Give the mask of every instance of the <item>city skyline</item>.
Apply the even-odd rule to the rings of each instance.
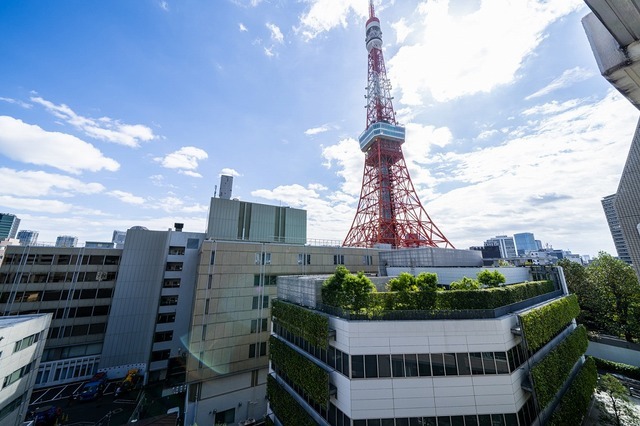
[[[308,210],[308,238],[343,240],[352,222],[361,186],[363,156],[356,140],[365,127],[366,50],[363,45],[368,0],[290,2],[265,0],[182,3],[151,0],[140,2],[42,4],[34,1],[11,1],[0,4],[0,51],[8,64],[0,81],[0,171],[5,183],[0,191],[0,210],[22,218],[21,228],[39,230],[39,240],[53,242],[58,235],[77,235],[80,241],[108,241],[112,232],[138,225],[163,230],[181,221],[190,232],[204,232],[208,205],[221,174],[234,175],[233,197],[260,203],[287,205]],[[404,153],[416,189],[431,218],[457,248],[467,248],[495,235],[532,232],[545,243],[580,254],[616,253],[599,200],[616,190],[639,113],[600,76],[579,19],[590,12],[581,0],[510,3],[500,2],[375,2],[383,33],[384,53],[399,121],[408,128]]]

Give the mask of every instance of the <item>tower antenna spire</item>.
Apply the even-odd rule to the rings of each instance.
[[[351,227],[342,246],[363,247],[373,247],[380,244],[390,245],[395,248],[424,246],[453,248],[453,246],[431,220],[421,203],[410,178],[401,147],[405,139],[405,128],[397,123],[391,95],[391,84],[386,74],[386,70],[382,49],[382,34],[379,18],[375,16],[373,0],[369,0],[370,15],[366,23],[366,46],[368,53],[368,82],[366,90],[367,106],[366,128],[359,138],[360,149],[365,153],[365,159],[362,188],[358,207]]]

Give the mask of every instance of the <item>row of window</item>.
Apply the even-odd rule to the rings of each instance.
[[[97,371],[100,359],[100,356],[79,359],[75,359],[57,363],[41,364],[36,377],[36,384],[46,384],[53,385],[55,382],[81,378],[93,375]]]
[[[48,338],[53,339],[58,338],[62,338],[80,336],[90,335],[95,334],[101,334],[105,332],[106,327],[106,323],[97,323],[95,324],[87,324],[73,325],[62,327],[53,327],[49,329]]]
[[[29,373],[37,361],[35,360],[16,370],[12,373],[4,378],[2,389],[14,383]]]
[[[476,415],[454,416],[423,417],[401,418],[372,419],[362,420],[353,420],[353,426],[518,426],[517,414],[513,413],[507,414],[494,414]]]
[[[97,289],[59,290],[32,291],[18,292],[13,293],[9,292],[4,292],[0,294],[0,303],[18,303],[41,302],[66,300],[97,299],[111,298],[113,295],[113,288],[103,288]],[[11,298],[12,294],[15,295],[12,301]]]
[[[261,283],[261,276],[260,274],[256,274],[255,276],[254,274],[254,286],[258,286],[262,285],[267,286],[275,286],[277,283],[277,275],[263,275],[263,279]]]
[[[0,408],[0,421],[1,421],[11,413],[18,408],[19,408],[23,401],[26,397],[27,392],[24,393],[11,401],[6,405],[4,407]]]
[[[355,379],[397,377],[415,377],[510,374],[526,361],[527,357],[525,352],[521,345],[516,345],[506,352],[439,353],[360,355],[349,355],[331,346],[327,349],[315,347],[304,339],[290,332],[278,323],[274,322],[274,332],[286,340],[350,378]]]
[[[29,265],[119,265],[120,256],[114,255],[81,255],[78,261],[78,255],[72,255],[60,254],[56,255],[50,254],[7,254],[4,258],[3,264],[20,265],[20,264]]]
[[[109,314],[110,305],[98,305],[94,306],[74,307],[69,308],[47,309],[40,309],[38,313],[52,313],[54,319],[74,318],[78,318],[98,316],[105,316]]]
[[[14,353],[20,351],[29,347],[37,342],[38,342],[40,336],[40,332],[39,332],[26,337],[15,343],[14,349],[13,351]]]
[[[267,265],[271,264],[271,253],[255,253],[255,265]],[[311,254],[302,253],[298,253],[297,260],[297,265],[311,265]],[[337,254],[333,256],[333,265],[345,265],[345,255]],[[373,264],[373,255],[362,255],[362,264],[369,266]]]
[[[100,355],[102,351],[102,343],[92,343],[81,345],[67,346],[55,348],[45,348],[42,357],[41,362],[57,361],[69,358],[76,358],[94,355]]]
[[[115,281],[117,277],[117,271],[82,271],[76,272],[70,271],[68,272],[58,272],[20,273],[0,273],[0,284],[11,284],[18,283],[22,284],[39,283],[60,283],[83,282],[92,282]]]

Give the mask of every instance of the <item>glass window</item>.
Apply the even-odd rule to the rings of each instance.
[[[377,378],[378,376],[378,365],[377,356],[375,355],[366,355],[365,358],[365,376],[368,378]]]
[[[465,422],[465,426],[477,426],[478,424],[477,418],[476,415],[469,415],[464,417]]]
[[[450,417],[446,416],[440,416],[437,418],[438,422],[438,426],[451,426],[451,421]]]
[[[505,419],[505,424],[508,426],[518,426],[518,422],[517,417],[515,413],[509,413],[511,414],[506,414],[504,415]]]
[[[418,365],[419,375],[423,377],[430,376],[431,376],[431,366],[429,354],[418,354]]]
[[[383,378],[384,377],[391,377],[391,371],[390,356],[388,355],[378,355],[378,371],[379,377]]]
[[[490,415],[480,415],[478,416],[479,426],[492,426],[491,417]]]
[[[451,419],[451,425],[454,426],[465,426],[464,416],[452,416]]]
[[[189,249],[197,249],[199,246],[199,239],[193,238],[188,238],[187,241],[186,248]]]
[[[405,367],[406,377],[417,377],[418,375],[418,368],[416,354],[406,354],[404,355],[405,359]]]
[[[351,378],[364,378],[364,355],[351,355]]]
[[[431,358],[432,366],[433,376],[444,376],[445,374],[443,355],[442,353],[434,353],[436,354],[431,354]]]
[[[405,375],[404,364],[404,358],[402,354],[395,354],[391,355],[391,361],[392,365],[393,377],[404,377]]]
[[[447,376],[456,375],[458,374],[456,362],[456,357],[454,353],[445,353],[444,355],[445,371]]]
[[[471,370],[469,361],[469,357],[468,353],[457,353],[456,356],[458,365],[458,369],[459,375],[469,375],[471,374]]]
[[[470,353],[471,370],[473,375],[480,375],[484,374],[484,372],[481,353],[473,352],[475,353]]]
[[[485,374],[496,374],[496,370],[493,352],[483,352],[482,355]]]
[[[505,426],[504,418],[502,414],[492,414],[491,416],[492,426]]]
[[[335,369],[341,372],[342,372],[342,353],[340,350],[336,349],[335,365],[336,363]]]
[[[509,374],[509,368],[506,357],[506,353],[504,352],[495,352],[495,358],[497,373],[500,374]]]

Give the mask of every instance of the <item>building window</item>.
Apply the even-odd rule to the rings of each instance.
[[[299,253],[298,255],[298,259],[297,263],[300,265],[310,265],[311,263],[311,255],[309,254]]]
[[[186,248],[189,249],[198,249],[199,245],[199,239],[193,238],[188,238]]]
[[[207,324],[203,324],[202,328],[201,339],[202,341],[206,340],[207,328]]]
[[[170,341],[173,339],[173,331],[169,331],[156,332],[154,335],[154,343]]]
[[[215,258],[216,252],[214,251],[212,251],[210,255],[210,265],[214,265],[215,263]]]
[[[255,319],[251,321],[251,333],[266,332],[268,326],[268,322],[267,318],[264,318],[260,320]]]
[[[162,313],[157,315],[157,323],[161,324],[162,323],[171,323],[175,322],[175,313]]]
[[[183,267],[183,262],[167,262],[165,271],[182,271]]]
[[[363,265],[365,265],[369,266],[373,264],[373,256],[371,255],[363,255]]]
[[[215,413],[214,420],[213,424],[216,425],[220,424],[221,425],[235,424],[235,407],[227,410]]]
[[[165,278],[163,282],[163,287],[166,288],[176,288],[180,287],[181,282],[181,278]]]
[[[181,246],[170,246],[169,248],[168,255],[184,255],[185,253],[185,247]]]
[[[264,308],[268,308],[269,306],[269,297],[268,295],[264,295],[262,296],[254,296],[252,302],[252,309],[259,309],[260,307]],[[260,299],[262,299],[262,303],[260,303]]]
[[[263,252],[261,253],[255,253],[255,264],[260,264],[264,265],[271,264],[271,253]]]
[[[205,301],[204,314],[209,314],[210,303],[210,299],[206,299]]]
[[[251,387],[255,387],[258,386],[258,378],[259,370],[252,370],[251,373]]]
[[[168,306],[177,305],[178,301],[178,297],[179,296],[176,295],[172,296],[161,296],[160,302],[160,306]]]
[[[14,353],[19,351],[25,349],[38,341],[40,336],[40,333],[35,333],[16,342],[14,348]]]
[[[170,350],[162,350],[158,351],[153,351],[151,354],[151,362],[161,361],[169,359],[170,355]]]
[[[277,276],[275,275],[263,275],[257,274],[255,275],[254,276],[254,286],[260,286],[261,284],[265,286],[273,286],[277,285]],[[261,277],[263,277],[262,284],[261,281]]]
[[[3,384],[3,388],[4,388],[14,383],[24,376],[30,372],[33,365],[36,362],[34,361],[16,370],[12,373],[4,378]]]
[[[333,264],[336,265],[344,265],[345,261],[344,259],[344,255],[334,255],[333,258]]]
[[[250,344],[249,347],[249,358],[254,358],[257,356],[265,356],[266,354],[267,345],[265,341],[257,344]],[[258,350],[258,354],[256,354],[256,350]]]

